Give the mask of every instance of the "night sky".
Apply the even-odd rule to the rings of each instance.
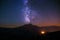
[[[31,11],[31,23],[39,26],[60,26],[60,1],[58,0],[29,0],[28,5],[30,7]],[[23,14],[22,10],[24,7],[24,2],[23,4],[24,0],[0,0],[0,26],[5,25],[12,26],[10,25],[18,26],[19,24],[19,26],[26,23],[23,22],[25,21],[24,18],[24,12]]]

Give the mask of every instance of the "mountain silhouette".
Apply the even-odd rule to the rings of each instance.
[[[37,32],[38,32],[39,28],[38,26],[30,24],[26,24],[26,25],[21,26],[16,29],[19,29],[30,30]]]
[[[35,25],[30,24],[27,24],[20,26],[16,28],[0,28],[0,40],[46,40],[47,37],[47,40],[51,40],[49,39],[54,40],[60,38],[57,36],[60,36],[60,31],[56,32],[58,31],[50,32],[46,32],[48,33],[44,35],[44,36],[39,34],[40,31],[43,30],[47,30],[47,31],[51,30],[51,31],[55,28],[59,29],[58,28],[60,27],[51,27],[53,26],[49,27],[39,27]]]

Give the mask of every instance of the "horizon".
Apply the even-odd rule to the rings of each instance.
[[[15,28],[20,27],[25,25],[29,25],[28,24],[16,25],[17,24],[13,25],[8,24],[10,25],[4,24],[6,25],[0,25],[0,27],[5,28]],[[49,26],[44,26],[36,25],[34,26],[41,27],[60,27],[60,26],[51,25]],[[32,25],[34,25],[33,23]]]

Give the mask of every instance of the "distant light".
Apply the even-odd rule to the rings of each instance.
[[[45,34],[46,32],[45,31],[41,31],[41,34]]]

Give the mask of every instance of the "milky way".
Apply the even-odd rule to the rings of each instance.
[[[23,8],[24,12],[23,10],[24,14],[23,12],[24,16],[25,20],[24,19],[25,23],[30,23],[30,17],[29,19],[30,15],[30,10],[27,4],[28,4],[28,0],[24,0],[24,10]]]

